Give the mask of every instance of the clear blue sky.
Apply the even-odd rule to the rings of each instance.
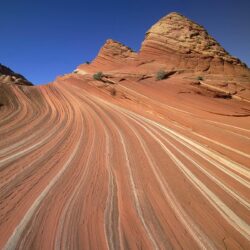
[[[71,72],[80,64],[86,61],[92,61],[107,38],[112,38],[129,46],[135,50],[139,49],[146,30],[163,16],[173,11],[177,11],[204,26],[212,36],[216,38],[228,52],[239,58],[250,66],[250,0],[149,0],[93,0],[89,1],[79,0],[7,0],[1,1],[0,8],[1,12],[0,17],[1,36],[0,41],[0,63],[5,65],[22,74],[35,84],[50,83],[56,76]]]

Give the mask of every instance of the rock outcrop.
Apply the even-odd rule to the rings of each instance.
[[[92,73],[101,70],[115,70],[130,66],[136,66],[146,64],[149,62],[155,62],[155,66],[162,65],[167,69],[207,73],[221,75],[231,75],[236,76],[245,75],[250,77],[250,72],[247,66],[238,59],[232,56],[212,37],[208,33],[205,28],[192,21],[180,14],[173,12],[161,19],[149,29],[138,54],[128,47],[111,39],[107,40],[103,47],[100,50],[97,56],[91,64],[83,64],[78,67],[76,72],[87,73]],[[154,64],[150,64],[150,69],[154,68]]]
[[[148,30],[140,51],[140,58],[152,58],[165,63],[168,67],[176,69],[192,69],[190,70],[219,74],[227,74],[231,75],[249,73],[249,70],[246,65],[236,58],[231,56],[216,40],[209,35],[205,28],[199,25],[180,14],[174,12],[162,18]]]
[[[115,41],[109,38],[100,50],[97,56],[91,64],[90,68],[88,64],[83,64],[78,67],[79,70],[86,70],[86,68],[98,69],[103,70],[109,70],[123,66],[132,63],[134,59],[137,55],[137,53],[135,52],[130,48],[126,46],[119,42]]]
[[[20,74],[16,73],[9,68],[1,64],[0,65],[0,83],[12,83],[20,85],[33,85],[32,83],[28,81],[25,77]]]

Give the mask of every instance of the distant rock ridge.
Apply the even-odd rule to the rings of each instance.
[[[250,71],[246,65],[238,59],[232,56],[212,37],[208,33],[205,28],[182,15],[178,13],[174,12],[162,18],[148,30],[139,52],[137,53],[128,47],[111,39],[107,40],[92,63],[89,69],[97,69],[108,70],[131,65],[140,65],[140,60],[142,63],[152,60],[163,64],[170,69],[178,69],[199,72],[204,72],[213,74],[236,75],[246,74],[250,76]],[[79,69],[86,69],[86,65],[80,65]]]
[[[9,68],[1,64],[0,65],[0,84],[1,82],[6,83],[12,83],[20,85],[33,85],[32,83],[28,81],[25,77],[20,74],[16,73]]]

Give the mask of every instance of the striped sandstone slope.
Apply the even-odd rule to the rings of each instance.
[[[196,98],[192,95],[179,97],[178,80],[167,80],[172,90],[165,91],[164,82],[157,84],[148,78],[143,84],[125,80],[116,86],[117,94],[114,98],[94,80],[75,74],[46,86],[28,86],[6,85],[4,92],[9,103],[0,109],[0,248],[7,249],[177,249],[246,249],[250,248],[249,209],[249,194],[250,122],[246,111],[249,105],[231,100],[221,101],[202,96]]]

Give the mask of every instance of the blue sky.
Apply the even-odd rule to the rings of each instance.
[[[13,0],[11,1],[1,1],[0,8],[1,12],[0,19],[1,34],[0,45],[0,62],[23,75],[35,84],[44,84],[52,81],[59,75],[71,72],[80,64],[86,61],[90,61],[94,58],[105,41],[110,38],[120,41],[135,50],[139,50],[145,31],[163,16],[171,12],[176,11],[181,13],[205,27],[211,35],[215,37],[228,52],[239,58],[250,66],[250,0],[188,0],[105,0],[94,0],[90,1],[78,0]]]

